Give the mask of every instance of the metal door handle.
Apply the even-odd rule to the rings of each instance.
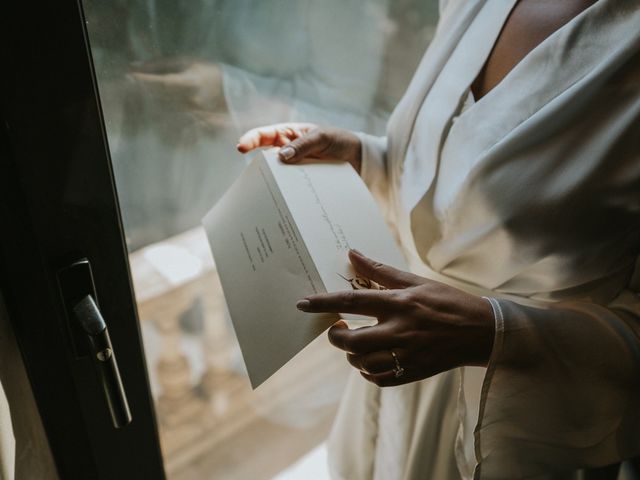
[[[81,360],[89,356],[94,364],[101,384],[114,427],[121,428],[130,423],[132,418],[128,402],[119,371],[115,353],[111,342],[107,326],[98,307],[96,293],[91,266],[88,259],[83,258],[63,268],[58,271],[58,281],[66,312],[70,343],[76,359]]]
[[[123,387],[115,353],[112,346],[107,326],[96,304],[91,295],[87,295],[73,307],[73,311],[80,326],[88,338],[90,349],[90,355],[97,369],[114,426],[119,429],[130,423],[132,419],[125,391]]]

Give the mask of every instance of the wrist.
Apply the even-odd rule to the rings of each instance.
[[[361,173],[362,165],[362,145],[360,140],[356,138],[356,144],[354,156],[352,163],[353,168],[354,168],[359,175]]]
[[[348,142],[349,144],[349,149],[351,153],[349,156],[349,162],[359,175],[361,173],[362,165],[362,142],[359,136],[352,132],[348,132],[348,135],[351,137]]]
[[[470,357],[469,366],[478,366],[487,367],[492,353],[496,330],[494,313],[493,308],[489,299],[485,297],[478,297],[477,307],[474,315],[476,319],[476,333],[473,343],[473,348],[470,349]]]

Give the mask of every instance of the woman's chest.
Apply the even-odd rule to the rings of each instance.
[[[476,99],[480,99],[499,84],[515,66],[548,37],[598,0],[566,0],[562,2],[551,0],[519,0],[515,5],[509,15],[482,69],[472,84],[472,90]]]
[[[398,190],[399,207],[410,213],[417,207],[430,208],[445,227],[470,203],[482,202],[505,225],[529,221],[531,225],[543,224],[556,231],[561,226],[572,229],[574,236],[594,238],[593,229],[609,231],[636,218],[639,200],[638,152],[640,92],[632,80],[638,76],[638,54],[629,53],[629,31],[632,25],[609,24],[611,1],[601,4],[602,29],[586,35],[582,32],[586,25],[595,26],[593,9],[574,19],[540,44],[484,97],[461,113],[477,68],[482,68],[481,55],[493,44],[488,36],[499,35],[500,22],[492,18],[499,12],[507,16],[510,9],[481,10],[462,36],[438,74],[422,89],[411,89],[397,111],[389,130],[391,173]],[[429,72],[418,70],[416,77],[427,76]],[[413,113],[411,107],[419,103],[420,107]],[[403,138],[403,132],[408,130],[412,135]],[[435,57],[438,50],[426,54]]]

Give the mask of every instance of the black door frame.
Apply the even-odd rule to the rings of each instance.
[[[163,465],[132,287],[112,168],[81,3],[74,0],[42,2],[11,2],[3,7],[0,30],[1,40],[0,104],[2,120],[0,135],[0,284],[54,458],[61,479],[164,479]],[[68,330],[67,320],[57,282],[57,270],[85,256],[91,262],[100,307],[109,329],[134,421],[120,430],[113,427],[98,378],[90,359],[75,357]]]

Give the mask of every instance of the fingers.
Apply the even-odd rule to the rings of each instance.
[[[284,139],[287,135],[276,126],[270,126],[268,127],[263,127],[251,130],[242,135],[238,141],[237,148],[241,153],[247,153],[257,148],[266,147],[280,146],[284,145]]]
[[[399,270],[395,268],[375,261],[365,256],[356,250],[350,250],[349,255],[350,260],[356,272],[364,277],[374,281],[379,284],[391,289],[398,289],[411,287],[425,283],[427,280],[424,278],[405,271]]]
[[[411,375],[405,374],[397,378],[393,371],[384,372],[384,373],[376,374],[369,374],[365,372],[360,372],[363,378],[375,384],[380,387],[388,387],[401,385],[415,381],[422,378]]]
[[[359,137],[353,133],[345,130],[330,128],[320,128],[313,124],[307,123],[284,123],[257,128],[249,131],[240,137],[237,148],[243,154],[260,147],[282,147],[278,153],[281,161],[294,164],[306,159],[335,160],[344,161],[350,163],[356,171],[360,172],[361,156],[361,143]]]
[[[354,329],[349,329],[344,322],[338,322],[329,329],[328,336],[331,343],[336,347],[346,352],[360,355],[383,350],[387,350],[396,347],[395,342],[394,330],[387,324],[383,323],[373,326]]]
[[[397,294],[397,291],[387,290],[347,290],[331,293],[313,295],[299,301],[296,306],[300,310],[305,312],[326,313],[350,313],[377,317],[396,312],[402,309],[403,305]]]
[[[279,156],[282,161],[288,163],[296,163],[306,157],[321,157],[323,152],[327,151],[330,147],[333,140],[323,129],[317,128],[309,131],[305,134],[294,139],[279,151]]]
[[[347,353],[347,359],[349,363],[357,369],[368,374],[378,374],[392,371],[396,368],[396,364],[390,349],[372,352],[367,354],[359,354]],[[409,355],[407,350],[399,348],[394,348],[393,350],[401,366],[409,364]]]
[[[241,153],[247,153],[257,148],[264,147],[281,147],[300,137],[304,136],[308,131],[317,127],[313,124],[309,123],[282,123],[255,128],[242,135],[238,141],[237,148]]]

